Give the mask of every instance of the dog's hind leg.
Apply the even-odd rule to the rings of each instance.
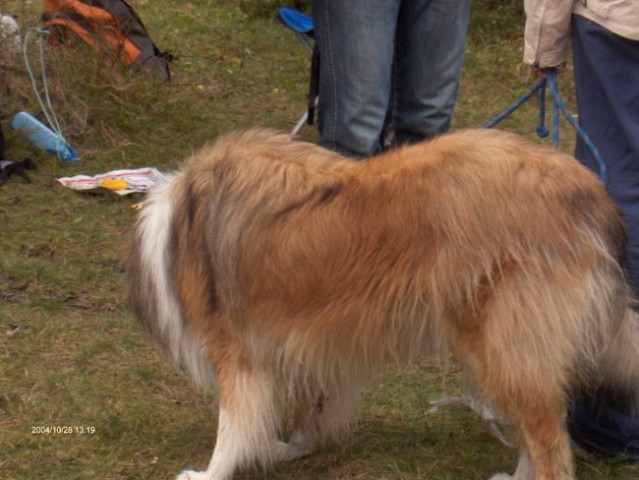
[[[519,423],[523,439],[535,471],[537,480],[574,480],[574,462],[568,434],[565,428],[565,412],[562,404],[553,405],[549,403],[533,402],[524,406],[526,412],[519,415],[517,419]]]
[[[237,469],[256,463],[266,467],[281,458],[281,443],[277,439],[280,417],[275,398],[275,384],[273,377],[248,365],[218,373],[218,384],[220,403],[217,437],[212,457],[206,471],[202,472],[186,470],[179,474],[176,480],[230,480]]]
[[[348,376],[348,382],[338,381],[333,377],[334,383],[322,386],[316,385],[301,395],[297,402],[293,428],[287,447],[281,460],[292,460],[303,457],[309,454],[320,444],[329,438],[338,439],[350,427],[357,415],[357,406],[359,402],[359,381],[354,377]]]
[[[309,454],[314,450],[321,439],[321,424],[325,406],[326,398],[324,394],[319,394],[311,396],[305,396],[304,400],[299,402],[295,416],[293,430],[285,449],[282,452],[282,460],[293,460],[304,457]]]
[[[491,400],[511,418],[518,427],[521,435],[523,453],[515,476],[515,480],[574,480],[574,462],[568,434],[565,426],[566,416],[566,396],[560,380],[561,375],[559,369],[545,368],[545,377],[536,374],[534,370],[539,367],[533,359],[532,364],[522,360],[534,358],[530,352],[519,357],[512,352],[504,357],[504,349],[500,347],[499,352],[494,350],[485,357],[483,376],[479,378],[484,395],[489,395]],[[527,464],[526,452],[529,457],[532,469]],[[520,344],[520,349],[528,348]],[[506,363],[510,356],[510,364]]]
[[[574,480],[574,462],[568,434],[565,427],[566,412],[564,395],[560,388],[554,389],[547,386],[543,390],[532,388],[526,388],[524,379],[513,391],[504,390],[493,398],[496,403],[506,409],[519,428],[522,439],[522,452],[516,472],[513,477],[502,475],[493,477],[494,480],[505,480],[511,478],[515,480]]]
[[[238,443],[239,432],[234,431],[237,427],[233,425],[233,421],[225,410],[220,407],[218,422],[218,426],[216,442],[212,458],[206,471],[200,471],[186,470],[180,473],[175,480],[226,480],[232,478],[234,472],[241,462],[240,451],[241,447]]]

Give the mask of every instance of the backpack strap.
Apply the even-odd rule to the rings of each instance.
[[[160,50],[151,39],[145,26],[141,19],[137,13],[129,3],[124,0],[120,0],[122,4],[126,6],[132,16],[137,22],[147,36],[149,41],[152,45],[154,54],[158,57],[164,59],[168,62],[174,61],[175,57],[171,52],[165,51]],[[167,74],[171,75],[167,68]]]
[[[308,113],[307,122],[308,125],[313,125],[319,90],[320,60],[319,48],[315,43],[313,50],[311,62],[309,86],[309,91],[307,99],[307,109]]]

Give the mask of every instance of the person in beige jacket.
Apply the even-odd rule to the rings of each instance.
[[[549,68],[558,67],[566,63],[567,49],[568,42],[571,35],[571,21],[574,16],[587,20],[601,27],[612,34],[635,42],[639,41],[639,1],[635,0],[523,0],[526,14],[526,22],[524,38],[524,62],[539,68]]]
[[[626,269],[635,297],[639,299],[639,0],[524,0],[526,23],[524,35],[524,61],[542,76],[547,69],[553,68],[560,72],[566,71],[568,43],[572,42],[574,74],[579,122],[603,157],[608,173],[607,190],[623,211],[628,226],[627,260]],[[568,429],[574,442],[585,451],[607,455],[624,455],[632,460],[639,461],[639,419],[615,403],[615,392],[601,391],[593,398],[585,398],[575,395],[568,421]],[[575,152],[577,158],[595,171],[600,170],[593,155],[582,140],[578,139]]]

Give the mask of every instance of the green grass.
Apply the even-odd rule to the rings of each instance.
[[[256,125],[289,130],[303,111],[308,58],[293,36],[269,14],[278,2],[243,1],[241,8],[230,0],[180,2],[132,0],[159,47],[175,54],[172,83],[159,86],[141,74],[126,72],[84,47],[46,49],[53,101],[68,138],[83,156],[79,164],[66,164],[36,151],[7,127],[10,118],[18,109],[39,113],[23,64],[0,56],[0,120],[5,128],[10,159],[32,156],[40,164],[29,185],[14,177],[0,189],[0,474],[1,480],[168,479],[185,467],[203,468],[207,464],[215,438],[214,397],[196,392],[182,373],[176,371],[167,357],[150,343],[126,307],[120,260],[123,237],[135,217],[129,205],[140,198],[77,194],[59,186],[54,178],[84,173],[97,174],[116,168],[155,166],[163,170],[173,169],[184,156],[221,132]],[[331,444],[306,459],[277,467],[268,477],[275,479],[484,479],[499,470],[513,470],[517,453],[500,445],[488,435],[476,417],[464,408],[452,407],[425,418],[428,400],[459,389],[459,377],[453,370],[444,383],[439,367],[428,362],[404,371],[391,368],[364,396],[361,422],[343,443]],[[480,126],[526,90],[534,80],[520,63],[522,18],[520,2],[485,0],[475,2],[455,128]],[[639,469],[614,461],[589,461],[577,465],[580,480],[636,479]],[[533,138],[537,109],[530,104],[504,123],[503,127]],[[16,1],[0,1],[0,10],[17,13],[22,25],[37,25],[40,3]],[[35,434],[35,427],[85,427],[85,433]],[[562,88],[572,105],[572,87],[570,74],[562,77]],[[249,472],[238,478],[263,478],[262,472]],[[302,136],[313,141],[317,134],[308,127]],[[562,148],[569,149],[572,136],[567,134]],[[31,61],[37,66],[34,46]]]

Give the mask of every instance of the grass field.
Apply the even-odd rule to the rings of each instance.
[[[19,110],[40,113],[22,60],[0,55],[0,118],[7,137],[9,158],[33,157],[40,164],[29,185],[14,177],[0,191],[0,480],[170,479],[184,467],[205,468],[215,440],[214,396],[195,392],[188,380],[148,340],[127,309],[120,262],[123,239],[136,214],[129,206],[140,198],[79,194],[62,188],[55,178],[83,173],[95,174],[118,168],[152,166],[169,171],[188,153],[221,132],[256,125],[289,130],[303,111],[308,58],[291,34],[272,15],[276,3],[251,1],[212,0],[173,2],[166,0],[131,0],[160,48],[175,54],[171,84],[156,84],[142,74],[127,72],[85,47],[46,49],[48,80],[64,132],[83,158],[78,164],[66,164],[36,151],[19,136],[7,130],[10,117]],[[360,423],[342,444],[331,444],[306,459],[280,466],[265,476],[274,479],[485,479],[497,471],[514,469],[517,453],[492,440],[476,417],[464,408],[453,407],[425,417],[429,399],[459,391],[459,375],[454,367],[444,372],[432,361],[404,370],[390,368],[365,394]],[[526,90],[534,81],[520,62],[522,19],[519,1],[476,0],[474,8],[462,85],[454,128],[480,126]],[[591,460],[577,465],[580,480],[637,479],[639,468],[619,462]],[[16,13],[22,26],[38,26],[41,1],[0,1],[0,11]],[[537,113],[535,105],[524,106],[503,127],[533,137]],[[569,73],[562,78],[562,88],[569,102],[573,92]],[[37,46],[33,43],[30,60],[38,72]],[[250,472],[237,478],[264,478],[263,472]],[[569,149],[572,136],[566,127],[563,148]],[[308,127],[302,136],[313,141],[317,134]]]

